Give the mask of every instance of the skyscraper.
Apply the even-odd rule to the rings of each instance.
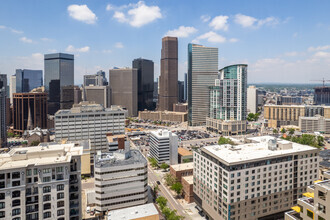
[[[253,114],[257,113],[258,109],[258,91],[256,87],[254,86],[249,86],[247,89],[247,110],[249,113],[253,113]]]
[[[0,147],[5,147],[7,140],[6,113],[6,100],[7,92],[6,94],[7,79],[7,75],[5,74],[0,74]]]
[[[120,105],[128,110],[128,116],[138,116],[138,83],[137,70],[129,68],[123,68],[121,69],[111,69],[109,72],[109,80],[112,94],[111,99],[111,103],[114,105]]]
[[[187,85],[188,81],[187,78],[187,73],[185,73],[184,76],[184,100],[187,101]]]
[[[49,114],[54,114],[60,107],[60,97],[61,87],[66,86],[74,85],[74,55],[68,54],[58,53],[53,54],[45,54],[44,59],[44,68],[45,76],[44,81],[45,91],[49,93]],[[49,88],[52,86],[52,89]]]
[[[182,103],[183,101],[184,103],[184,81],[178,81],[178,102]]]
[[[84,75],[84,86],[92,86],[90,85],[97,86],[101,86],[108,85],[107,80],[105,77],[105,72],[101,70],[97,72],[97,74],[88,75]]]
[[[106,108],[110,108],[111,106],[111,90],[110,86],[84,86],[83,90],[84,92],[84,101],[93,101],[97,104],[99,104]]]
[[[33,89],[42,86],[43,84],[42,70],[36,70],[20,69],[16,69],[16,93],[30,92]]]
[[[9,84],[10,91],[10,102],[12,105],[13,101],[13,93],[16,93],[16,75],[14,75],[10,77],[10,86]]]
[[[132,63],[132,68],[133,68],[137,69],[138,77],[138,110],[141,111],[145,110],[145,109],[149,110],[153,110],[154,108],[153,98],[154,84],[154,65],[153,61],[145,59],[139,58],[138,59],[134,59]]]
[[[200,45],[192,44],[188,44],[188,92],[188,122],[190,126],[194,126],[205,125],[209,107],[209,86],[214,85],[214,81],[218,78],[218,48],[211,47],[207,47]]]
[[[178,41],[177,37],[165,37],[162,39],[161,62],[161,73],[159,77],[159,92],[158,105],[158,109],[162,111],[166,110],[173,111],[173,104],[176,104],[178,101],[178,82],[177,84],[178,78]]]

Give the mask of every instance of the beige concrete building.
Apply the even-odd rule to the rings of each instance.
[[[247,121],[233,120],[227,120],[215,119],[208,117],[206,119],[206,125],[207,129],[213,132],[220,133],[225,136],[236,135],[244,134],[246,133],[246,129]]]
[[[110,211],[108,214],[107,220],[155,220],[159,220],[160,218],[159,212],[155,205],[153,203],[149,203],[149,204],[142,205],[116,210]]]
[[[44,146],[20,148],[15,148],[8,152],[0,155],[0,219],[56,219],[65,220],[63,219],[77,220],[81,219],[82,214],[80,193],[81,189],[81,156],[83,153],[83,148],[74,144],[56,144],[49,146]]]
[[[111,90],[110,86],[86,86],[83,88],[84,94],[84,101],[92,101],[96,103],[97,104],[101,104],[103,107],[108,108],[111,106]]]
[[[163,111],[139,111],[139,119],[145,120],[160,121],[180,122],[183,122],[187,121],[187,112],[181,112]]]
[[[194,153],[194,198],[197,205],[202,208],[204,212],[210,219],[223,220],[231,219],[240,220],[253,220],[266,218],[269,219],[280,217],[284,215],[283,213],[293,206],[306,190],[306,187],[318,179],[319,157],[319,150],[316,148],[287,141],[268,136],[249,138],[250,143],[236,146],[228,145],[217,145],[204,147]]]
[[[188,112],[188,103],[175,103],[177,104],[173,104],[173,111],[176,112]]]
[[[292,207],[293,211],[285,212],[285,220],[308,220],[312,219],[319,220],[326,220],[330,219],[330,171],[324,175],[329,179],[324,181],[318,180],[312,185],[307,187],[307,192],[303,194],[305,197],[298,199],[298,203],[297,206]]]
[[[299,127],[301,131],[312,133],[313,132],[322,132],[320,133],[330,134],[330,118],[326,119],[325,117],[318,115],[317,115],[313,117],[299,117]]]

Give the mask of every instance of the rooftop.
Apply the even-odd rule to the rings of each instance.
[[[22,148],[14,148],[7,153],[0,154],[0,170],[9,169],[19,168],[24,167],[31,165],[37,166],[42,165],[71,162],[71,156],[78,156],[83,154],[83,147],[76,147],[75,144],[53,144],[55,145],[47,146],[28,147]]]
[[[322,187],[322,188],[326,188],[329,192],[330,188],[330,180],[327,180],[325,181],[320,182],[314,184],[317,185],[318,185]]]
[[[148,203],[150,204],[141,205],[127,208],[116,210],[110,211],[108,214],[108,220],[125,220],[138,219],[146,217],[155,215],[159,215],[159,213],[154,204],[152,203]]]
[[[167,130],[164,130],[160,129],[156,131],[153,131],[149,132],[154,136],[158,138],[169,138],[171,133],[172,136],[177,136],[176,134],[171,132]]]
[[[185,176],[181,178],[184,180],[189,184],[193,184],[193,176],[192,175],[190,176]]]
[[[109,108],[104,108],[102,105],[93,103],[86,102],[82,102],[79,104],[74,104],[72,108],[71,109],[63,110],[58,110],[60,111],[56,112],[56,115],[71,114],[79,114],[83,112],[113,112],[117,111],[128,112],[120,107],[115,105],[113,105]]]
[[[185,163],[174,165],[169,166],[176,171],[180,171],[193,169],[193,162],[189,162],[191,163]]]
[[[181,147],[179,147],[178,150],[178,154],[180,154],[182,156],[192,156],[193,154],[193,153],[186,149]]]
[[[312,150],[316,150],[316,148],[309,146],[296,143],[280,139],[276,139],[270,136],[263,136],[259,137],[247,138],[253,141],[253,143],[232,146],[231,144],[207,146],[202,148],[203,152],[208,152],[215,156],[221,161],[228,164],[238,164],[244,162],[270,158],[274,158],[287,155],[291,155],[294,153],[308,151]]]

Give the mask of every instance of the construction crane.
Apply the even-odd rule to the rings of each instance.
[[[330,80],[327,80],[323,78],[322,80],[309,80],[311,81],[315,81],[322,82],[323,86],[324,87],[325,87],[325,83],[328,82],[330,82]]]

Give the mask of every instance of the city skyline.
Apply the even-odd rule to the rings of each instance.
[[[330,3],[316,4],[312,2],[291,1],[282,6],[276,1],[269,1],[265,2],[254,0],[247,3],[240,1],[227,2],[210,1],[206,4],[198,5],[199,1],[186,2],[140,1],[119,1],[95,2],[89,0],[84,2],[76,1],[68,2],[64,1],[48,2],[37,1],[33,3],[25,1],[18,1],[2,2],[0,9],[0,40],[7,43],[1,46],[1,51],[7,51],[0,54],[0,72],[9,76],[14,74],[16,69],[44,69],[43,62],[43,54],[58,52],[74,54],[76,59],[75,68],[75,84],[83,84],[83,75],[95,73],[100,69],[107,71],[114,67],[130,67],[133,59],[140,57],[155,61],[155,79],[159,76],[160,70],[161,44],[160,39],[166,35],[178,37],[179,63],[179,80],[183,80],[184,74],[187,70],[187,49],[188,43],[198,43],[206,46],[219,48],[219,69],[228,65],[240,63],[248,63],[250,76],[248,83],[277,82],[309,83],[313,79],[325,78],[327,74],[324,70],[329,68],[330,51],[330,45],[327,38],[330,32],[329,17],[327,10]],[[17,14],[24,14],[24,16],[14,16]],[[13,9],[17,13],[11,13]]]

